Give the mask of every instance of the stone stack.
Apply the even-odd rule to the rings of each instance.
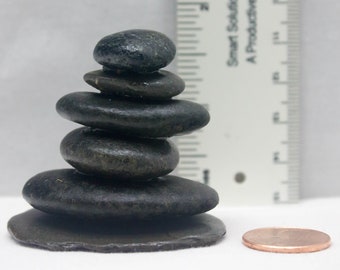
[[[218,202],[218,195],[212,188],[200,183],[167,174],[174,170],[179,160],[178,150],[168,137],[188,133],[204,126],[209,122],[209,114],[201,105],[188,101],[171,99],[183,91],[185,86],[183,80],[171,72],[159,69],[168,65],[174,58],[176,49],[171,40],[161,33],[147,30],[130,30],[103,37],[94,48],[94,58],[104,69],[85,74],[83,79],[101,93],[77,92],[66,95],[59,100],[56,107],[59,114],[65,118],[86,126],[70,132],[63,140],[60,146],[62,157],[76,169],[62,169],[43,172],[31,178],[26,184],[23,190],[23,196],[35,209],[14,217],[9,221],[8,228],[13,237],[20,242],[53,250],[88,250],[109,252],[155,251],[209,245],[214,243],[224,235],[225,231],[223,223],[214,217],[203,213],[215,207]],[[28,233],[30,227],[35,229]]]

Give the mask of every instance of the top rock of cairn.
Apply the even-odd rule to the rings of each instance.
[[[161,68],[167,66],[174,58],[176,51],[175,45],[168,37],[161,33],[149,30],[140,30],[128,30],[109,35],[101,39],[97,44],[94,50],[94,59],[100,64],[119,73],[120,72],[125,72],[148,73],[156,71]]]

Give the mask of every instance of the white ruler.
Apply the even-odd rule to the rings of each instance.
[[[201,1],[177,0],[177,72],[186,81],[186,90],[181,94],[180,98],[200,103],[207,107],[211,115],[211,121],[208,126],[197,132],[176,139],[182,156],[176,173],[184,177],[207,183],[219,192],[221,205],[238,204],[265,204],[295,202],[299,196],[299,73],[299,15],[298,0],[215,0]]]

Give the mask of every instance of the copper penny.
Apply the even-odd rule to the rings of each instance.
[[[303,253],[319,251],[327,248],[330,246],[331,242],[330,236],[328,234],[318,231],[310,229],[296,228],[260,228],[249,231],[244,234],[242,238],[243,244],[250,248],[262,251],[282,253]]]

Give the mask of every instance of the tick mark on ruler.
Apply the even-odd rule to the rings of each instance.
[[[206,56],[207,54],[202,52],[199,52],[195,53],[178,53],[178,56]]]
[[[179,150],[183,152],[192,152],[198,150],[195,148],[180,148]]]
[[[183,165],[181,164],[186,165],[194,165],[198,163],[195,161],[181,161],[180,164]]]
[[[209,3],[207,2],[177,2],[177,5],[181,5],[185,6],[192,5],[196,5],[203,6],[201,5],[209,6]]]
[[[179,26],[178,31],[201,31],[202,29],[202,27],[180,27]]]
[[[181,37],[196,37],[196,34],[192,33],[193,34],[179,34],[176,36]]]
[[[289,163],[286,161],[278,161],[273,163],[276,163],[274,164],[281,165],[286,165]]]
[[[177,11],[180,12],[187,12],[196,11],[196,9],[194,8],[178,8]]]
[[[197,142],[179,142],[176,144],[181,145],[198,145],[201,143]]]
[[[285,5],[289,3],[287,1],[273,0],[273,3],[276,4],[281,4]]]
[[[193,46],[186,46],[184,47],[178,47],[178,50],[194,50],[197,48]]]
[[[190,101],[197,101],[197,99],[192,97],[186,97],[188,98],[183,97],[185,100]]]
[[[176,42],[180,44],[181,43],[192,44],[196,44],[200,42],[197,40],[179,40]]]
[[[286,85],[289,83],[286,81],[274,81],[274,84],[277,85]]]
[[[191,75],[195,75],[198,73],[194,72],[179,72],[177,73],[181,76]]]
[[[196,15],[179,15],[176,17],[181,18],[196,18],[199,16],[195,14]]]
[[[177,21],[178,24],[189,25],[195,24],[195,21]]]
[[[197,174],[181,174],[181,176],[185,178],[185,177],[189,177],[187,178],[192,177],[197,177]]]
[[[285,181],[281,181],[281,184],[291,184],[289,183],[295,184],[295,181],[283,180]]]
[[[286,45],[290,43],[286,41],[285,41],[274,41],[273,44],[276,45]]]
[[[203,81],[203,79],[201,78],[187,78],[183,80],[187,81],[185,82],[194,81]]]
[[[180,155],[181,158],[205,158],[208,156],[204,154],[183,154],[185,155]]]
[[[176,68],[181,69],[197,69],[200,67],[198,66],[179,66]]]
[[[184,170],[187,171],[191,171],[189,170],[194,171],[201,169],[198,167],[181,167],[177,169],[179,170],[178,171]]]
[[[179,140],[191,139],[196,138],[198,137],[195,135],[187,135],[184,137],[179,138]]]
[[[188,94],[186,95],[191,94],[199,94],[199,91],[187,91],[183,93],[182,92],[182,96],[184,94]],[[190,87],[189,86],[189,88],[190,88]]]
[[[191,63],[196,62],[196,59],[177,59],[177,62],[187,63]]]

